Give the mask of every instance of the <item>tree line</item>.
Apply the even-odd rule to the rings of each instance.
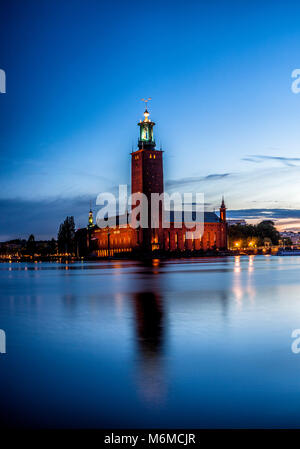
[[[229,246],[232,247],[236,246],[243,247],[248,247],[263,246],[267,243],[274,245],[279,245],[280,235],[275,226],[273,221],[269,220],[265,220],[255,225],[248,224],[244,225],[237,224],[228,227],[228,232]]]
[[[75,245],[75,224],[73,216],[69,216],[60,224],[56,241],[53,237],[51,240],[36,240],[33,234],[30,235],[28,239],[16,239],[0,243],[0,250],[1,254],[6,254],[26,256],[26,255],[33,256],[38,254],[43,256],[68,253],[69,254],[74,254],[76,250]]]

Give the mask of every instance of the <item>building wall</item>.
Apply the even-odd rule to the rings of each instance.
[[[164,245],[163,249],[166,251],[183,251],[187,250],[191,251],[196,250],[206,250],[215,248],[218,249],[225,249],[227,246],[227,240],[226,223],[205,223],[204,228],[204,232],[201,238],[187,239],[186,234],[189,230],[184,227],[179,229],[172,226],[168,229],[164,229]]]
[[[171,224],[170,228],[163,229],[163,240],[160,244],[156,230],[149,230],[152,234],[151,242],[152,250],[159,249],[163,251],[194,251],[213,249],[223,249],[227,248],[227,228],[225,223],[205,223],[204,228],[204,232],[202,238],[186,239],[186,232],[190,231],[184,227],[180,228],[176,228]],[[93,246],[96,248],[95,252],[98,257],[112,256],[119,253],[128,253],[143,247],[142,242],[143,233],[142,230],[137,230],[127,226],[105,229],[95,229],[92,233],[92,240],[97,244]]]
[[[92,234],[92,238],[96,243],[96,248],[95,252],[98,257],[102,257],[111,256],[115,254],[122,253],[127,253],[132,252],[133,248],[137,248],[139,244],[139,231],[134,229],[128,226],[118,226],[115,228],[95,229]]]

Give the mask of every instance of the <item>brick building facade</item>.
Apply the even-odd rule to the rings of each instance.
[[[153,134],[154,123],[149,118],[149,113],[146,108],[144,115],[144,120],[139,122],[140,132],[137,150],[131,153],[131,194],[138,194],[143,193],[148,200],[147,204],[148,214],[148,228],[137,228],[132,226],[134,218],[129,213],[126,221],[130,224],[118,224],[124,221],[124,215],[122,221],[116,216],[116,226],[103,228],[93,224],[93,220],[90,211],[89,222],[85,235],[81,229],[81,239],[86,240],[86,246],[85,253],[91,253],[99,257],[104,257],[135,252],[149,253],[154,251],[165,252],[189,252],[213,249],[227,249],[227,236],[226,209],[223,198],[220,210],[220,217],[213,212],[204,212],[204,231],[202,237],[186,238],[187,229],[183,223],[181,228],[177,228],[174,221],[174,212],[170,212],[170,222],[167,228],[163,226],[163,206],[160,202],[157,220],[158,224],[155,228],[151,227],[151,218],[153,214],[151,203],[151,193],[161,194],[164,192],[163,169],[163,151],[157,150]]]

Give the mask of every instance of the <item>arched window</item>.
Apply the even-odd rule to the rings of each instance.
[[[169,231],[167,234],[167,236],[166,249],[169,250],[170,250],[170,239],[171,235]]]

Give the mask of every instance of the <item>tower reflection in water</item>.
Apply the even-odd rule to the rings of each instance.
[[[164,364],[165,340],[165,317],[162,297],[159,291],[158,278],[154,283],[154,288],[147,290],[138,292],[133,294],[133,302],[135,311],[137,355],[137,364],[136,371],[138,388],[143,398],[153,404],[162,402],[165,396],[166,390],[166,384]]]

